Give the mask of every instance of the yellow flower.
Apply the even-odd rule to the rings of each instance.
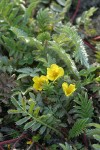
[[[68,85],[65,81],[62,85],[63,90],[66,96],[70,96],[76,89],[74,84],[72,84]]]
[[[11,148],[11,145],[9,143],[7,146],[8,150],[12,149]]]
[[[43,89],[43,85],[44,83],[48,83],[48,78],[45,76],[43,75],[39,77],[37,76],[35,76],[32,80],[34,81],[33,88],[40,91]]]
[[[31,145],[33,143],[30,139],[30,141],[27,141],[27,145]]]
[[[58,66],[59,65],[53,64],[49,67],[51,68],[47,68],[47,78],[52,81],[54,81],[58,79],[60,77],[64,75],[64,71],[63,68]]]

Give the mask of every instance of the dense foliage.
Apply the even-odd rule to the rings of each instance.
[[[75,19],[72,15],[73,12],[72,5],[74,10],[77,6],[77,0],[73,2],[72,0],[21,0],[1,0],[0,3],[0,106],[0,110],[1,114],[0,119],[0,146],[1,150],[4,148],[9,150],[14,148],[30,150],[30,149],[49,150],[91,150],[100,150],[100,144],[99,103],[99,98],[100,90],[99,92],[100,80],[100,38],[91,18],[97,12],[99,8],[93,7],[85,11]],[[7,142],[8,139],[12,139]]]

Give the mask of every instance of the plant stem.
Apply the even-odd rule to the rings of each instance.
[[[73,17],[72,15],[70,22],[71,20],[72,24],[79,10],[80,5],[81,1],[82,0],[78,0],[78,1],[75,12],[74,11]]]
[[[98,41],[100,41],[100,35],[95,37],[94,36],[93,40]]]
[[[84,40],[83,40],[84,44],[85,44],[91,48],[92,50],[96,51],[96,49],[92,46],[94,45],[91,45],[88,41]]]
[[[87,138],[85,132],[84,133],[83,137],[84,135],[83,140],[86,148],[88,149],[88,145]]]
[[[1,147],[3,146],[0,146],[0,150],[5,150]]]
[[[27,136],[25,135],[27,134],[23,133],[19,136],[18,141],[17,139],[13,146],[11,150],[13,150],[18,142],[22,139],[20,138]]]
[[[19,138],[22,138],[25,137],[26,134],[23,134],[22,136],[19,137],[14,139],[11,139],[11,140],[6,140],[6,141],[0,142],[0,147],[2,145],[13,143],[20,139]],[[1,148],[1,147],[0,148]]]
[[[34,141],[28,148],[27,150],[31,150],[32,146],[33,148],[34,143]]]

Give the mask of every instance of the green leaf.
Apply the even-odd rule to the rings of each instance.
[[[21,104],[24,110],[26,110],[26,98],[24,96],[21,100]]]
[[[21,109],[20,105],[17,100],[13,97],[12,96],[11,100],[14,106],[17,108]]]
[[[90,129],[86,130],[87,136],[92,137],[94,136],[92,135],[97,135],[98,134],[99,136],[100,132],[100,129],[96,129],[98,128],[94,129]]]
[[[18,81],[19,79],[29,76],[26,74],[20,74],[17,78]]]
[[[75,77],[79,78],[79,73],[76,67],[74,62],[71,58],[70,55],[65,52],[64,49],[59,46],[59,45],[52,42],[50,42],[51,46],[51,50],[56,54],[57,54],[60,59],[65,63],[65,66],[66,64],[69,70]]]
[[[63,2],[64,7],[62,11],[59,16],[62,18],[60,19],[64,19],[66,14],[69,10],[71,6],[72,2],[72,0],[65,0],[67,1],[64,0],[64,4]],[[60,2],[61,1],[62,3],[62,0],[57,0]]]
[[[67,1],[64,0],[57,0],[57,1],[60,5],[65,6],[65,2]]]
[[[32,2],[28,7],[25,12],[23,23],[24,25],[27,24],[29,18],[32,14],[32,10],[34,10],[38,4],[39,4],[40,0],[33,0]]]
[[[88,29],[90,29],[87,27],[91,27],[87,25],[91,23],[91,18],[95,12],[96,12],[98,8],[92,7],[88,10],[83,12],[81,16],[78,20],[79,20],[79,24],[81,25],[82,24],[83,25],[84,23],[85,28]]]
[[[50,33],[48,32],[42,32],[44,33],[40,33],[37,37],[38,40],[42,42],[49,41],[50,39]]]
[[[32,125],[32,131],[35,131],[39,129],[41,125],[40,123],[36,123]]]
[[[93,104],[92,100],[90,100],[89,101],[88,96],[86,92],[84,97],[84,94],[83,96],[80,94],[79,93],[77,97],[74,101],[76,102],[76,106],[75,104],[74,109],[75,107],[74,111],[77,117],[82,119],[89,118],[89,120],[90,122],[93,115]]]
[[[38,139],[42,139],[41,138],[40,134],[36,134],[38,135],[34,135],[32,138],[32,139],[34,142],[38,142],[40,140]]]
[[[41,135],[42,134],[45,132],[46,128],[46,126],[42,126],[39,131]]]
[[[100,129],[100,124],[94,123],[90,123],[87,125],[91,127],[92,126],[97,128]]]
[[[29,76],[33,77],[36,76],[37,76],[37,72],[41,71],[39,70],[41,69],[35,68],[33,69],[29,67],[25,67],[25,68],[18,69],[17,72],[23,73],[19,75],[17,79],[17,80],[24,77]]]
[[[16,122],[16,125],[21,125],[28,121],[31,117],[29,116],[27,117],[25,117],[21,119]]]
[[[37,107],[34,111],[33,115],[36,117],[38,117],[39,111],[40,111],[40,107]]]
[[[43,31],[47,30],[48,26],[48,25],[50,22],[50,17],[48,9],[43,9],[45,10],[40,9],[38,12],[37,17],[37,21],[38,25],[42,31]]]
[[[96,150],[100,150],[100,144],[93,144],[92,147]]]
[[[86,69],[87,70],[83,69],[79,72],[80,76],[85,76],[86,77],[98,69],[98,67],[90,66],[90,68]]]
[[[52,2],[51,6],[50,6],[52,10],[58,12],[62,12],[62,10],[63,10],[61,6],[54,2]]]
[[[30,98],[33,98],[31,99],[35,100],[35,95],[33,93],[29,92]]]
[[[42,48],[43,50],[42,43],[35,38],[33,37],[28,37],[27,33],[20,29],[15,27],[11,27],[10,29],[17,37],[18,38],[23,41],[30,46],[31,46],[35,45],[37,48],[41,50]]]
[[[65,144],[60,144],[62,143],[58,144],[64,149],[62,150],[72,150],[72,146],[71,146],[67,143],[65,141]]]
[[[82,65],[83,65],[87,68],[89,68],[88,57],[87,52],[86,52],[84,44],[81,38],[78,34],[77,30],[76,30],[75,26],[71,26],[70,22],[69,24],[68,22],[67,25],[62,28],[61,31],[65,33],[66,33],[66,38],[68,38],[71,43],[72,43],[75,48],[74,55],[76,61],[80,61]]]
[[[25,124],[24,129],[27,130],[27,129],[32,127],[36,122],[34,121],[35,120],[31,121]]]
[[[94,139],[95,139],[100,142],[100,135],[93,135]]]
[[[22,99],[23,99],[21,92],[19,92],[18,95],[18,100],[21,106],[22,103]]]
[[[71,130],[70,128],[69,134],[69,138],[77,137],[78,136],[82,133],[83,133],[83,132],[85,129],[87,125],[88,119],[78,119],[75,123],[73,127],[72,128]]]
[[[23,111],[11,109],[9,110],[8,111],[9,114],[14,114],[23,113]]]
[[[2,12],[5,5],[5,0],[2,0],[0,3],[0,12]]]
[[[36,104],[36,102],[30,99],[28,102],[30,106],[28,113],[29,111],[29,114],[33,115],[33,111]]]
[[[26,32],[22,31],[22,30],[15,27],[11,27],[10,30],[15,33],[15,36],[16,34],[18,38],[23,38],[28,36]]]

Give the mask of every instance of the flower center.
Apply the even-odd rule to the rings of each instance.
[[[54,71],[53,74],[54,77],[57,77],[59,73],[57,72],[59,71]]]
[[[69,87],[67,90],[67,94],[70,94],[72,91]]]

